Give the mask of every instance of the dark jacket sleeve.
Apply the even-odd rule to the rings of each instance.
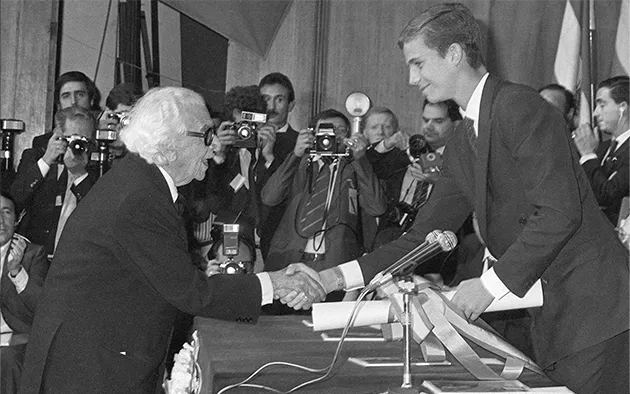
[[[599,159],[592,159],[583,163],[582,166],[589,180],[598,203],[603,206],[607,206],[616,203],[629,194],[629,167],[627,161],[611,174],[608,174],[600,164]]]
[[[37,150],[31,149],[26,149],[23,152],[18,168],[16,176],[11,186],[11,193],[15,199],[18,210],[20,210],[26,207],[34,194],[41,184],[44,179],[36,162],[42,157]]]
[[[383,189],[367,158],[364,156],[355,160],[351,164],[357,176],[358,186],[359,203],[362,209],[364,209],[366,213],[372,216],[379,216],[386,212],[387,206],[387,199]]]
[[[261,193],[261,199],[264,205],[273,206],[280,204],[289,196],[294,179],[298,170],[301,166],[302,159],[291,153],[268,180]]]
[[[119,247],[116,252],[118,260],[130,265],[133,272],[137,272],[140,277],[167,301],[180,310],[190,314],[236,321],[243,316],[250,316],[251,322],[255,322],[259,314],[262,300],[260,280],[254,275],[217,275],[207,278],[204,273],[194,267],[187,246],[186,234],[182,222],[173,204],[155,198],[149,205],[146,196],[131,196],[122,203],[116,219],[117,223],[115,237]]]

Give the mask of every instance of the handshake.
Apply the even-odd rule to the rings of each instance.
[[[302,263],[295,263],[282,270],[269,273],[273,286],[274,299],[278,299],[284,304],[297,310],[302,309],[309,309],[313,303],[324,301],[326,294],[336,289],[323,279],[326,275],[322,276],[316,271]]]

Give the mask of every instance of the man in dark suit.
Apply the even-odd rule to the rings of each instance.
[[[617,226],[622,199],[629,195],[629,149],[630,127],[628,110],[629,98],[629,80],[627,76],[619,76],[602,81],[598,87],[596,99],[596,107],[594,113],[599,131],[612,136],[611,140],[600,143],[598,137],[588,124],[581,125],[574,133],[574,142],[581,156],[580,163],[586,173],[601,209],[609,219],[613,225]]]
[[[90,112],[80,107],[72,106],[59,110],[55,116],[56,129],[49,138],[45,150],[34,148],[25,150],[20,161],[16,177],[11,187],[12,193],[15,197],[19,211],[24,209],[26,213],[19,227],[19,232],[37,244],[43,245],[49,255],[53,254],[65,222],[70,214],[91,188],[96,181],[98,175],[93,171],[88,171],[89,149],[74,149],[77,140],[87,148],[87,141],[93,139],[95,130],[95,121]],[[69,143],[73,138],[75,142]]]
[[[121,138],[129,152],[121,161],[102,177],[70,217],[48,274],[27,347],[20,393],[60,392],[65,393],[152,393],[155,389],[177,311],[249,323],[256,322],[261,304],[270,303],[274,296],[285,296],[292,290],[311,301],[321,299],[323,294],[317,283],[307,275],[294,278],[277,272],[254,275],[214,275],[209,278],[193,265],[188,249],[183,219],[178,212],[177,187],[204,176],[208,160],[212,155],[211,119],[202,96],[185,88],[152,88],[130,111],[128,124],[121,132]]]
[[[338,111],[332,109],[319,112],[310,123],[316,131],[322,124],[333,124],[337,142],[345,140],[352,149],[353,157],[339,157],[331,162],[326,160],[326,156],[309,153],[315,138],[312,131],[307,129],[300,132],[293,152],[269,180],[262,192],[262,202],[271,207],[284,201],[289,202],[272,242],[268,258],[265,264],[265,270],[281,269],[294,262],[301,261],[318,270],[331,267],[338,262],[357,257],[364,252],[361,236],[361,214],[363,210],[370,216],[379,216],[385,212],[386,200],[378,180],[365,156],[366,141],[360,136],[347,139],[350,128],[349,120]],[[315,212],[319,213],[317,220],[309,221],[308,217]],[[314,202],[319,194],[321,204]]]
[[[365,116],[363,132],[371,143],[366,155],[379,179],[384,183],[388,201],[388,213],[380,218],[374,248],[393,240],[409,229],[417,211],[429,200],[434,185],[438,178],[438,166],[430,167],[419,158],[417,152],[408,149],[409,136],[398,129],[398,122],[394,114],[379,107],[372,107]],[[458,105],[452,100],[435,103],[431,103],[425,100],[423,104],[423,124],[419,134],[423,137],[424,151],[437,153],[438,157],[443,155],[445,146],[461,118]],[[383,116],[391,118],[392,127],[381,127],[384,131],[380,140],[375,141],[373,128],[383,121]]]
[[[0,393],[17,393],[28,336],[39,297],[49,265],[47,257],[43,247],[31,243],[23,237],[14,232],[16,219],[15,204],[11,197],[3,192],[0,198],[0,270],[1,274],[0,283],[0,384]]]
[[[469,319],[475,320],[495,298],[500,298],[509,292],[522,297],[537,279],[541,279],[544,301],[542,307],[533,309],[532,337],[537,362],[553,380],[580,393],[628,393],[628,288],[629,272],[626,252],[598,207],[588,181],[574,154],[564,118],[533,89],[503,81],[487,73],[481,52],[479,27],[470,11],[462,4],[441,4],[428,9],[408,24],[398,38],[409,72],[409,80],[432,102],[454,99],[465,112],[466,117],[446,146],[442,175],[454,179],[452,183],[438,182],[432,197],[410,231],[395,241],[355,261],[319,273],[328,291],[364,285],[381,270],[422,242],[431,230],[457,229],[473,209],[476,213],[481,236],[490,252],[499,260],[480,277],[461,282],[451,302]],[[292,306],[300,303],[284,299]]]
[[[261,93],[267,104],[268,123],[275,127],[275,142],[273,151],[274,157],[274,171],[266,171],[262,176],[264,180],[263,185],[285,159],[294,149],[298,134],[288,122],[288,117],[295,105],[295,94],[293,86],[289,78],[283,74],[275,72],[263,77],[258,85]],[[278,227],[288,202],[285,201],[272,207],[265,206],[261,208],[265,220],[261,222],[259,231],[260,237],[260,246],[262,257],[266,260],[272,239]],[[258,169],[260,175],[261,169]]]

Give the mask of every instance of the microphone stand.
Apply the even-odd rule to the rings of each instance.
[[[406,282],[399,290],[403,295],[403,311],[400,317],[400,322],[403,327],[403,379],[401,387],[399,388],[388,389],[385,393],[390,394],[418,394],[421,392],[414,388],[411,379],[411,348],[412,332],[411,301],[411,297],[416,295],[414,282]]]

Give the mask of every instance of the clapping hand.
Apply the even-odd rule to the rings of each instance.
[[[14,276],[18,274],[27,244],[24,238],[16,235],[14,235],[11,245],[10,251],[6,261],[7,265],[6,269]]]
[[[274,298],[279,299],[283,303],[296,310],[303,309],[309,309],[313,303],[322,301],[325,297],[326,293],[317,272],[301,263],[297,263],[290,265],[283,270],[268,273],[271,278],[274,290]]]
[[[577,128],[572,134],[573,139],[577,149],[581,156],[594,153],[599,145],[599,138],[598,134],[595,130],[591,129],[590,125],[584,123]]]

